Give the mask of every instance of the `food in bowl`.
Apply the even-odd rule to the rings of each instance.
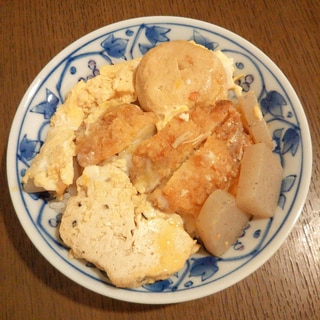
[[[51,124],[45,143],[24,176],[25,190],[29,192],[44,190],[51,192],[61,201],[67,191],[71,196],[67,201],[60,227],[61,238],[70,249],[71,256],[87,260],[106,272],[113,284],[119,287],[135,287],[169,277],[182,268],[186,260],[199,249],[201,243],[214,255],[223,255],[255,212],[247,209],[246,204],[252,201],[251,195],[260,195],[262,191],[255,193],[246,193],[239,201],[238,190],[240,185],[251,185],[246,181],[247,175],[241,176],[241,169],[246,152],[256,145],[263,150],[264,157],[258,158],[259,152],[252,152],[251,160],[257,164],[255,178],[259,180],[260,190],[264,190],[264,180],[260,180],[258,169],[267,164],[278,165],[278,177],[268,180],[268,190],[272,190],[274,200],[279,196],[282,173],[279,161],[274,162],[271,139],[253,93],[242,95],[232,78],[232,62],[220,52],[213,52],[192,42],[182,41],[172,41],[153,48],[142,58],[102,67],[100,75],[85,82],[81,81],[70,92],[64,104],[59,107],[51,119]],[[275,212],[276,201],[272,201],[270,212]],[[228,212],[236,213],[235,219],[228,219]]]

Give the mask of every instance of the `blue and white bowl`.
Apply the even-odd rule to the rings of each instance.
[[[7,155],[7,170],[10,192],[16,212],[23,227],[30,239],[47,260],[62,273],[77,283],[100,294],[121,300],[139,303],[154,304],[175,303],[200,298],[220,291],[238,282],[256,270],[273,255],[284,241],[298,219],[308,192],[311,174],[312,158],[311,140],[307,121],[301,104],[293,88],[278,67],[263,53],[250,43],[235,34],[220,27],[204,22],[186,18],[160,16],[139,18],[120,22],[99,29],[81,38],[69,46],[49,62],[32,83],[22,100],[15,116],[9,137]],[[81,79],[86,79],[96,76],[103,64],[117,63],[140,56],[159,43],[177,39],[192,40],[212,50],[222,50],[228,57],[233,58],[237,74],[247,74],[239,84],[245,91],[254,90],[261,104],[262,110],[276,144],[275,152],[279,157],[284,169],[279,205],[273,218],[257,220],[252,220],[241,236],[223,258],[216,258],[203,251],[192,256],[185,264],[184,268],[169,279],[135,289],[119,289],[110,284],[105,274],[97,269],[89,263],[69,258],[67,249],[60,243],[58,232],[61,215],[49,205],[45,195],[25,193],[21,186],[22,177],[45,140],[50,118],[74,84]]]

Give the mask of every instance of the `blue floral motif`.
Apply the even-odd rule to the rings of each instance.
[[[111,59],[105,51],[99,51],[97,52],[92,52],[84,53],[77,55],[69,56],[65,63],[65,67],[61,73],[60,78],[57,82],[56,87],[60,100],[60,104],[64,103],[65,94],[62,94],[61,89],[65,80],[69,77],[65,76],[68,74],[75,75],[77,72],[77,68],[72,65],[80,60],[83,60],[94,56],[98,58],[102,58],[105,64],[111,64],[113,63]],[[92,71],[88,76],[78,77],[77,81],[83,80],[85,81],[99,74],[99,70],[96,66],[96,60],[90,59],[88,62],[88,68]]]
[[[300,136],[297,129],[292,128],[288,128],[285,132],[285,133],[282,140],[283,142],[283,148],[282,153],[284,154],[290,151],[293,157],[296,153],[299,145],[300,137]]]
[[[167,289],[172,285],[173,281],[169,278],[170,279],[162,280],[158,281],[152,284],[147,284],[142,286],[146,289],[146,290],[154,292],[161,292]]]
[[[210,50],[214,50],[220,45],[216,42],[214,42],[205,37],[199,32],[196,30],[194,30],[193,33],[193,38],[194,42],[203,46]]]
[[[59,226],[61,222],[62,214],[61,213],[57,214],[55,218],[48,219],[50,220],[48,222],[51,227],[55,228],[59,227]]]
[[[251,86],[254,81],[254,76],[251,74],[247,74],[243,79],[239,79],[235,81],[236,84],[241,87],[244,92],[249,92]]]
[[[149,42],[150,43],[139,43],[138,46],[141,54],[143,55],[148,52],[151,48],[155,47],[158,44],[162,42],[166,42],[170,40],[169,39],[166,35],[167,33],[171,31],[171,29],[161,27],[157,26],[151,26],[141,25],[140,30],[141,33],[144,28],[145,30],[145,36]]]
[[[152,27],[145,26],[146,30],[145,31],[145,35],[148,40],[149,40],[150,44],[139,44],[139,47],[140,51],[143,55],[148,51],[159,43],[169,41],[169,39],[166,35],[170,30],[171,29],[155,26],[150,26]],[[214,50],[220,45],[216,42],[211,41],[196,30],[193,30],[193,37],[189,40],[192,40],[198,44],[202,45],[210,50]]]
[[[129,37],[131,37],[134,33],[134,31],[130,29],[126,30],[125,34]]]
[[[282,182],[281,188],[281,192],[289,192],[292,188],[294,184],[297,177],[296,175],[289,175],[285,177]]]
[[[286,203],[286,197],[284,193],[290,192],[290,191],[293,187],[296,181],[297,177],[296,175],[287,175],[282,181],[280,195],[278,203],[279,207],[281,207],[283,210]]]
[[[269,113],[275,117],[283,117],[283,107],[287,104],[285,100],[281,94],[278,92],[273,90],[269,92],[268,92],[265,98],[262,99],[260,105],[261,103],[261,109],[264,116],[268,113]]]
[[[201,280],[204,281],[213,276],[219,269],[217,262],[221,259],[214,256],[206,256],[206,257],[195,259],[193,259],[193,263],[190,272],[190,276],[201,276]]]
[[[243,227],[240,236],[239,234],[239,238],[241,238],[245,236],[248,229],[250,229],[251,225],[249,222],[245,227]]]
[[[273,118],[271,121],[277,120],[284,123],[284,125],[291,126],[285,130],[285,127],[274,130],[273,135],[273,139],[276,145],[274,152],[279,155],[281,164],[284,168],[284,155],[289,152],[290,152],[293,157],[296,153],[300,144],[300,129],[296,126],[289,123],[288,121],[277,118]]]
[[[245,76],[240,78],[235,81],[236,84],[241,87],[244,92],[249,92],[253,83],[255,79],[253,74],[246,74]],[[241,70],[244,68],[245,64],[242,62],[235,62],[234,64],[237,69]]]
[[[261,230],[259,229],[255,231],[253,235],[254,238],[259,238],[261,235]]]
[[[284,98],[279,92],[272,90],[266,94],[266,97],[261,100],[261,108],[264,115],[270,115],[271,119],[268,122],[276,121],[282,123],[283,126],[274,130],[272,136],[275,143],[274,153],[279,156],[282,167],[285,167],[285,154],[290,153],[294,157],[298,150],[301,138],[300,133],[300,128],[296,125],[292,123],[284,117],[284,112],[283,108],[288,104]],[[294,186],[296,179],[296,175],[289,175],[283,179],[279,198],[278,205],[283,211],[286,203],[286,197],[285,193],[289,192]],[[292,119],[292,112],[287,112],[288,119]]]
[[[240,70],[243,69],[244,69],[244,63],[242,62],[235,62],[235,67]]]
[[[244,250],[245,246],[244,245],[241,241],[237,240],[236,241],[233,245],[233,249],[237,251],[239,251]]]
[[[32,112],[43,114],[45,119],[50,119],[53,114],[55,113],[59,100],[49,89],[46,89],[46,100],[37,105],[30,110]]]
[[[32,140],[27,138],[27,135],[24,135],[23,138],[20,143],[20,157],[28,161],[32,160],[35,156],[40,150],[41,146],[42,146],[43,142],[38,140]]]
[[[142,55],[146,54],[150,49],[154,47],[153,45],[147,44],[139,44],[139,49]]]
[[[166,35],[170,30],[170,29],[157,26],[152,26],[150,27],[146,26],[145,35],[146,37],[153,46],[160,42],[165,42],[169,41],[169,39]]]
[[[126,59],[125,53],[127,48],[128,40],[123,38],[115,38],[114,34],[110,34],[100,45],[104,48],[108,55],[114,58],[121,58]]]
[[[287,105],[286,101],[281,94],[274,90],[267,93],[266,97],[261,100],[261,108],[264,115],[271,115],[269,122],[277,121],[283,124],[283,126],[274,130],[272,134],[273,139],[275,143],[274,153],[279,156],[282,167],[285,167],[285,160],[284,155],[289,153],[294,157],[298,150],[300,143],[301,138],[300,133],[300,128],[296,125],[287,120],[284,116],[283,107]],[[296,179],[296,175],[289,175],[283,179],[281,189],[280,196],[278,202],[280,208],[284,209],[286,202],[286,197],[285,193],[289,192],[293,187],[295,183]],[[292,112],[287,114],[289,119],[293,118],[292,117]]]
[[[96,61],[91,59],[91,60],[88,61],[88,67],[91,71],[92,69],[91,75],[90,73],[87,77],[83,78],[85,77],[81,77],[80,76],[79,81],[84,80],[82,81],[86,81],[99,75],[100,74],[100,70],[97,68],[97,64]]]

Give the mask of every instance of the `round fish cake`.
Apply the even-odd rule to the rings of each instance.
[[[153,111],[160,114],[170,114],[178,107],[185,105],[191,108],[197,103],[209,105],[214,103],[218,100],[226,99],[227,95],[227,77],[221,60],[211,51],[204,47],[188,41],[178,40],[161,44],[150,50],[145,54],[137,68],[135,80],[135,88],[139,102],[142,108],[147,111]]]

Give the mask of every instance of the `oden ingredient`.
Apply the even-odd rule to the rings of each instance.
[[[274,215],[278,202],[282,180],[282,172],[283,170],[277,157],[265,143],[259,143],[251,146],[246,149],[243,156],[236,199],[236,204],[240,209],[257,217],[264,218],[268,218]]]
[[[177,40],[161,44],[146,53],[140,63],[136,73],[136,91],[140,103],[143,109],[155,112],[162,115],[171,114],[177,108],[183,105],[191,108],[198,103],[207,105],[214,104],[218,100],[227,99],[228,81],[227,76],[222,62],[214,53],[204,47],[191,42]]]
[[[197,231],[207,250],[214,255],[218,256],[222,256],[236,240],[240,236],[240,231],[248,222],[251,216],[237,208],[235,198],[227,192],[222,190],[215,190],[208,198],[204,204],[196,221]]]
[[[240,102],[239,105],[239,109],[243,117],[243,122],[245,127],[251,135],[255,143],[265,143],[272,151],[274,148],[274,143],[272,139],[271,135],[266,122],[263,117],[260,107],[254,92],[249,92],[244,94],[239,98]]]

